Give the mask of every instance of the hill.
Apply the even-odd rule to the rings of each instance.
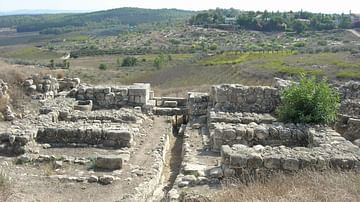
[[[19,32],[41,31],[47,29],[60,28],[85,27],[89,26],[94,27],[99,27],[113,25],[136,25],[144,23],[169,22],[190,17],[195,12],[173,9],[152,9],[130,8],[119,8],[104,11],[76,14],[54,14],[32,15],[27,15],[5,16],[0,17],[0,28],[7,27],[14,27]]]

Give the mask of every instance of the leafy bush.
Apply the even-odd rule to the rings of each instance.
[[[320,46],[326,46],[327,45],[327,41],[323,40],[322,41],[318,41],[317,45],[318,44]]]
[[[326,80],[324,80],[317,82],[315,77],[308,78],[303,75],[302,74],[299,84],[294,84],[284,89],[281,93],[281,105],[277,108],[277,112],[279,116],[280,120],[285,122],[304,123],[329,123],[335,120],[337,112],[339,100],[339,96],[337,92],[331,89]]]
[[[128,56],[129,57],[125,57],[122,62],[122,65],[120,66],[126,67],[135,66],[137,62],[137,58]]]
[[[215,44],[213,44],[208,48],[213,51],[217,49],[219,47]]]
[[[296,47],[305,47],[306,46],[305,42],[298,42],[293,45]]]
[[[107,65],[102,63],[99,65],[99,69],[102,70],[106,70],[107,69]]]
[[[157,56],[154,60],[154,67],[157,67],[155,68],[160,69],[163,65],[166,61],[167,62],[164,54],[161,54]]]

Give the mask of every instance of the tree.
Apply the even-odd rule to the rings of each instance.
[[[298,84],[294,83],[290,86],[284,89],[281,93],[281,105],[277,109],[277,114],[279,115],[279,119],[285,122],[302,123],[314,123],[318,124],[325,123],[330,123],[336,120],[337,111],[339,106],[339,100],[340,102],[339,94],[330,87],[326,80],[316,81],[315,77],[308,78],[302,75]]]
[[[346,29],[351,28],[351,23],[352,23],[350,18],[345,16],[346,15],[342,14],[339,20],[339,28]]]
[[[306,26],[303,22],[299,21],[295,21],[293,25],[293,30],[298,33],[301,33],[305,31],[306,27]]]
[[[137,62],[137,58],[129,56],[127,57],[125,57],[122,62],[122,65],[120,66],[126,67],[135,66]]]
[[[164,54],[161,54],[157,56],[154,60],[154,66],[158,69],[160,69],[165,62],[166,62]]]
[[[55,64],[54,59],[51,59],[50,62],[50,68],[54,69],[55,68]]]
[[[107,65],[103,63],[102,62],[99,66],[99,69],[102,70],[106,70],[107,69]]]

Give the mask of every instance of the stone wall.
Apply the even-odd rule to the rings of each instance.
[[[187,115],[188,113],[187,100],[186,98],[176,97],[155,97],[150,101],[154,101],[153,103],[154,107],[152,109],[153,114],[158,115],[168,116],[183,115]]]
[[[221,151],[222,161],[224,173],[235,173],[239,175],[250,172],[256,172],[277,170],[294,171],[307,168],[321,170],[329,168],[352,169],[360,169],[360,152],[358,148],[350,142],[346,140],[339,134],[328,128],[308,128],[307,131],[310,141],[308,147],[297,147],[291,148],[283,146],[279,146],[275,147],[258,145],[253,147],[249,147],[245,145],[234,145],[231,147],[227,145],[222,146]],[[234,172],[228,172],[229,169]]]
[[[96,127],[92,125],[81,127],[67,127],[60,125],[57,127],[48,127],[39,129],[37,133],[36,141],[40,143],[47,143],[56,146],[67,146],[71,145],[78,146],[86,146],[88,145],[121,148],[122,147],[130,147],[133,140],[133,136],[128,129],[116,129]]]
[[[342,101],[340,106],[339,113],[342,114],[347,115],[353,117],[360,117],[360,99],[356,99],[350,100],[352,99],[347,99],[343,101]]]
[[[210,111],[209,114],[209,124],[218,122],[229,123],[238,124],[236,123],[247,124],[254,122],[259,124],[262,123],[272,123],[276,121],[276,118],[272,116],[273,115],[267,113],[263,114],[252,113],[246,112],[237,112],[233,113],[225,112],[220,112]]]
[[[33,135],[31,131],[13,130],[8,131],[10,132],[1,132],[0,135],[0,154],[3,155],[10,155],[8,156],[19,155],[25,153],[25,146],[30,140],[30,139]]]
[[[39,94],[37,95],[38,97],[36,98],[41,98],[54,97],[58,92],[59,88],[59,84],[56,78],[55,78],[50,75],[43,76],[37,75],[33,75],[32,77],[27,79],[24,81],[24,85],[25,89],[29,95],[34,95]]]
[[[343,137],[357,145],[360,146],[360,99],[347,99],[343,101],[342,100],[341,104],[338,117],[334,127],[337,132],[341,133]]]
[[[288,124],[283,124],[279,123],[275,124],[257,124],[253,122],[249,124],[235,124],[215,123],[211,125],[213,127],[210,134],[210,137],[212,141],[212,149],[216,150],[220,149],[222,145],[230,145],[241,144],[251,146],[259,144],[264,145],[278,146],[283,145],[291,147],[298,146],[302,146],[307,145],[307,137],[304,131],[306,127],[302,125]]]
[[[360,99],[360,82],[353,81],[349,81],[339,87],[338,88],[339,93],[340,91],[340,95],[342,100],[347,99]]]
[[[7,83],[6,83],[2,80],[0,80],[0,112],[1,112],[3,116],[5,121],[11,121],[15,119],[15,115],[11,109],[10,104],[9,106],[10,98],[10,97],[8,93],[8,87]]]
[[[150,84],[145,84],[137,83],[131,86],[106,87],[94,87],[84,86],[80,87],[75,94],[75,98],[78,100],[92,100],[95,108],[120,108],[126,106],[142,106],[148,104],[150,97]]]
[[[117,123],[135,123],[139,120],[141,115],[134,111],[136,110],[123,108],[118,110],[95,111],[86,112],[82,111],[62,111],[64,110],[59,111],[59,121],[75,122],[80,121],[96,121],[106,123],[106,122]]]
[[[269,113],[273,112],[280,101],[279,92],[277,88],[258,86],[245,86],[234,84],[225,84],[221,85],[216,85],[211,88],[211,98],[215,111],[236,112],[246,112],[265,113]]]
[[[350,116],[343,115],[339,115],[338,118],[338,119],[335,125],[335,130],[340,133],[341,133],[343,137],[344,137],[348,140],[351,141],[357,145],[360,146],[360,119],[358,118],[353,118]]]
[[[152,98],[156,101],[155,106],[158,107],[187,107],[187,100],[186,98],[176,97],[154,97],[156,98]]]
[[[62,78],[64,79],[60,79],[58,80],[59,86],[59,91],[68,91],[75,88],[78,88],[80,84],[80,79],[78,78]]]
[[[189,120],[191,124],[196,123],[204,124],[204,126],[207,122],[207,116],[210,103],[210,97],[208,93],[189,92],[188,95],[188,100],[189,116]]]

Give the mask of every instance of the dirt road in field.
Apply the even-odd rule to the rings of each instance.
[[[360,38],[360,33],[357,31],[353,29],[349,29],[348,31],[352,33],[356,36]]]

